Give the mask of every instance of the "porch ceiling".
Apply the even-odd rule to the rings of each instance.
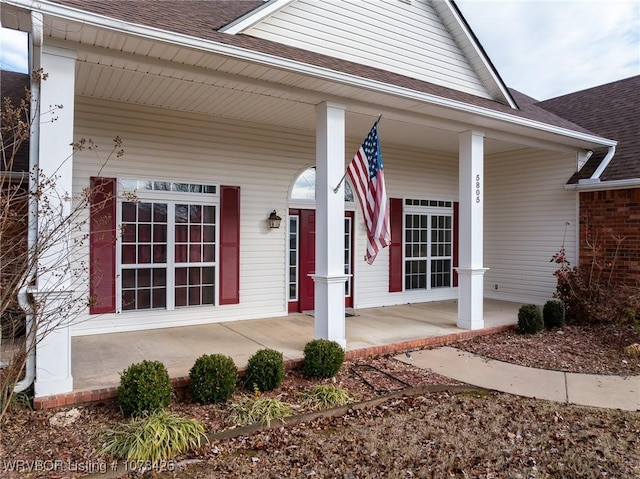
[[[79,24],[51,17],[45,20],[46,44],[77,50],[76,94],[85,96],[200,114],[278,125],[286,128],[315,131],[315,105],[326,100],[347,104],[347,137],[359,138],[364,136],[379,113],[385,116],[380,130],[386,142],[416,148],[454,153],[458,152],[458,133],[473,127],[462,116],[443,107],[379,92],[370,89],[246,60],[196,49],[166,44],[86,24]],[[488,134],[484,151],[491,153],[524,148],[522,143]]]

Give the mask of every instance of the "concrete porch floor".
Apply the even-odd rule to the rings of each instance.
[[[197,358],[203,354],[219,353],[232,357],[238,368],[244,368],[249,358],[260,349],[271,348],[282,352],[285,360],[299,360],[303,358],[303,347],[314,337],[314,318],[305,314],[293,314],[283,317],[239,321],[142,331],[73,337],[72,342],[72,373],[74,381],[74,393],[116,387],[119,383],[119,374],[130,365],[145,360],[158,360],[164,363],[172,378],[185,377]],[[467,331],[456,327],[457,300],[444,301],[354,310],[355,316],[346,318],[347,352],[366,350],[418,340],[455,335]],[[522,304],[484,299],[485,329],[517,324],[517,310]]]

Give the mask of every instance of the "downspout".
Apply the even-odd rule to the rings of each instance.
[[[38,189],[39,177],[40,106],[41,56],[43,37],[43,13],[31,11],[31,41],[30,45],[31,69],[31,81],[30,88],[31,96],[29,113],[31,118],[29,145],[29,194],[28,203],[27,260],[29,267],[26,276],[24,285],[18,293],[18,303],[25,313],[26,335],[25,349],[27,354],[24,378],[14,386],[14,392],[19,393],[30,387],[34,381],[36,369],[36,325],[34,305],[30,294],[34,289],[32,284],[36,274],[37,267],[34,252],[36,247],[38,234],[38,205],[36,193]]]
[[[608,149],[607,153],[599,165],[590,178],[586,179],[582,179],[578,181],[578,185],[583,185],[588,184],[588,185],[600,183],[600,177],[614,156],[616,151],[616,146],[612,144]]]

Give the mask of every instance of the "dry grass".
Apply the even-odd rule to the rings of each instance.
[[[627,479],[640,477],[640,413],[578,407],[496,393],[474,394],[432,393],[428,395],[388,401],[381,406],[356,410],[332,419],[326,418],[303,424],[280,427],[246,436],[217,441],[179,458],[180,469],[168,472],[153,471],[146,476],[161,479],[230,478],[450,478],[586,478]],[[57,411],[12,410],[0,433],[0,475],[1,479],[45,478],[67,479],[82,476],[69,468],[95,465],[98,444],[92,440],[93,432],[104,426],[111,426],[124,420],[113,402],[83,407],[78,421],[69,427],[51,426],[48,419]],[[578,372],[638,374],[638,363],[624,354],[624,347],[639,341],[637,331],[566,327],[561,331],[529,337],[508,333],[480,338],[457,346],[478,348],[484,354],[528,365],[542,365],[551,358],[561,368]],[[299,371],[289,371],[279,389],[263,394],[294,404],[296,411],[305,411],[301,394],[319,384],[331,384],[347,390],[361,402],[380,395],[374,391],[396,390],[403,385],[385,375],[375,374],[365,368],[366,377],[376,388],[369,387],[351,371],[355,362],[346,362],[333,380],[309,380]],[[174,399],[169,411],[180,416],[200,420],[210,434],[228,428],[229,404],[252,393],[238,388],[229,402],[224,404],[201,405],[191,401],[188,391]],[[460,384],[449,379],[387,357],[377,357],[357,361],[383,370],[413,386]],[[4,470],[10,460],[65,461],[57,471]]]
[[[215,443],[200,452],[203,463],[190,465],[175,473],[159,474],[158,478],[292,478],[309,477],[332,478],[440,478],[453,477],[486,478],[640,478],[640,415],[633,413],[583,408],[495,393],[481,394],[458,394],[438,393],[427,396],[410,397],[386,403],[376,408],[353,412],[348,415]]]

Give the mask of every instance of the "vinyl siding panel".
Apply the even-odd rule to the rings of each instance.
[[[457,201],[458,193],[458,156],[431,151],[410,149],[386,144],[381,139],[381,146],[384,163],[387,194],[388,198],[419,198]],[[457,298],[457,288],[441,288],[430,290],[417,290],[389,293],[389,249],[385,248],[378,255],[373,265],[366,264],[363,258],[366,250],[366,229],[359,210],[356,215],[356,239],[354,268],[357,280],[355,286],[355,305],[362,308]],[[348,145],[352,152],[358,148],[358,144],[352,143]]]
[[[444,25],[428,0],[414,0],[410,2],[395,0],[324,1],[310,0],[297,0],[244,32],[249,35],[378,68],[488,98],[490,95],[459,46]]]
[[[285,214],[287,207],[287,194],[290,185],[300,170],[315,163],[315,139],[312,135],[255,124],[251,125],[118,103],[77,98],[75,137],[93,138],[99,150],[76,153],[74,160],[74,192],[89,186],[89,177],[98,174],[109,177],[126,176],[141,178],[180,179],[186,181],[212,181],[222,185],[239,186],[241,191],[240,304],[215,307],[198,307],[172,311],[133,312],[92,316],[84,315],[73,328],[73,334],[127,330],[286,315],[285,282],[285,264],[286,226],[273,231],[268,228],[265,218],[272,209]],[[120,158],[112,157],[103,165],[115,135],[122,136],[125,155]]]
[[[280,316],[287,314],[287,220],[283,221],[281,228],[269,230],[266,216],[274,209],[285,219],[289,207],[288,194],[297,176],[315,163],[315,135],[308,132],[101,100],[77,97],[74,138],[92,138],[99,146],[98,150],[75,153],[73,187],[76,193],[87,187],[91,176],[172,179],[188,181],[209,181],[224,185],[240,187],[240,304],[215,307],[194,307],[169,312],[158,310],[117,314],[82,315],[73,327],[73,334],[77,335]],[[553,264],[548,260],[561,244],[564,236],[570,260],[574,263],[576,239],[573,226],[568,227],[565,235],[565,221],[575,225],[577,214],[577,197],[562,187],[576,165],[574,156],[531,150],[520,151],[488,157],[485,162],[485,265],[490,268],[485,277],[486,295],[508,300],[544,302],[554,291]],[[388,197],[436,199],[458,201],[458,155],[391,144],[381,138]],[[382,250],[372,266],[365,263],[366,233],[360,210],[356,207],[354,250],[354,308],[360,308],[457,298],[457,288],[388,293],[388,249]],[[113,137],[122,136],[125,156],[108,158]],[[346,138],[345,162],[350,159],[363,138]],[[88,258],[88,245],[79,257]]]
[[[577,239],[576,235],[577,203],[576,193],[564,190],[564,185],[575,169],[575,155],[554,153],[525,149],[518,152],[496,155],[485,160],[485,234],[484,261],[489,270],[485,275],[485,295],[492,298],[541,304],[552,297],[557,283],[553,274],[558,266],[549,260],[564,243],[569,261],[575,265]]]
[[[119,314],[83,315],[73,327],[73,334],[77,335],[278,316],[287,314],[286,285],[286,269],[287,221],[277,230],[268,229],[265,218],[273,208],[284,218],[289,207],[288,196],[292,184],[300,173],[315,163],[315,138],[313,134],[252,123],[235,122],[222,119],[79,97],[76,104],[75,137],[93,138],[99,150],[76,153],[74,160],[74,192],[87,187],[91,176],[173,179],[188,181],[212,181],[222,185],[239,186],[241,191],[240,304],[215,307],[198,307],[171,311],[130,312]],[[383,143],[388,195],[392,197],[414,197],[454,199],[457,194],[457,158],[438,153],[411,149]],[[354,307],[378,306],[456,297],[455,289],[389,294],[388,289],[388,251],[383,249],[372,266],[365,264],[366,232],[360,211],[356,209],[355,223],[354,270],[355,278]],[[106,161],[112,140],[117,135],[122,136],[125,155],[120,158],[112,157]],[[345,159],[349,159],[360,145],[362,138],[349,138],[346,143]]]

